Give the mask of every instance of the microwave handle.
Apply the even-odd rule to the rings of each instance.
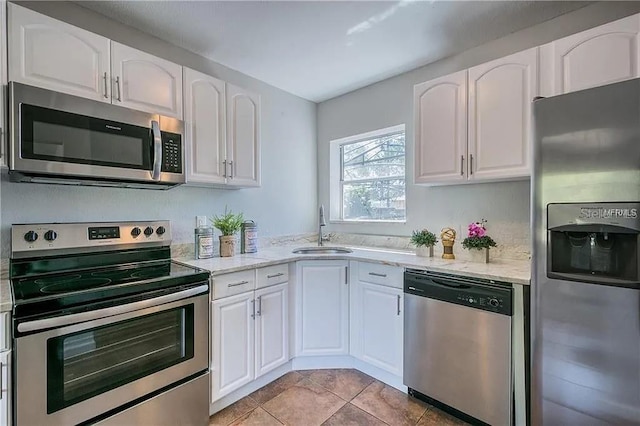
[[[152,126],[153,148],[153,154],[152,179],[158,181],[160,178],[162,162],[162,144],[161,133],[159,127],[159,122],[155,120],[151,122]]]

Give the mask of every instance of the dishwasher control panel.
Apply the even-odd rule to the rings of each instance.
[[[420,271],[406,270],[404,278],[404,293],[436,300],[510,316],[512,312],[512,288],[510,284],[450,275]]]
[[[476,305],[480,307],[496,308],[505,307],[505,302],[504,297],[494,295],[484,296],[486,295],[467,294],[463,293],[458,295],[456,299],[464,304],[468,304],[472,306]]]

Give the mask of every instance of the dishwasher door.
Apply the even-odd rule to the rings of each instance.
[[[511,316],[412,294],[405,294],[404,373],[404,384],[418,392],[489,424],[495,426],[510,425],[512,421],[511,321]]]

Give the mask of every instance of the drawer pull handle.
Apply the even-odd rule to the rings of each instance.
[[[369,275],[374,276],[386,278],[387,276],[387,274],[376,273],[374,272],[369,272]]]
[[[397,316],[400,316],[401,312],[400,304],[401,300],[401,296],[399,295],[397,295]]]
[[[268,279],[273,278],[279,277],[284,275],[284,273],[275,273],[277,274],[267,275],[267,277]]]
[[[234,287],[244,285],[250,283],[247,281],[243,281],[236,283],[228,284],[228,287]]]

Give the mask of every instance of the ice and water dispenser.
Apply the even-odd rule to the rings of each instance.
[[[636,287],[640,281],[639,272],[640,254],[638,248],[640,241],[640,220],[638,216],[640,209],[640,203],[561,203],[547,205],[547,274],[549,278],[609,285]]]

